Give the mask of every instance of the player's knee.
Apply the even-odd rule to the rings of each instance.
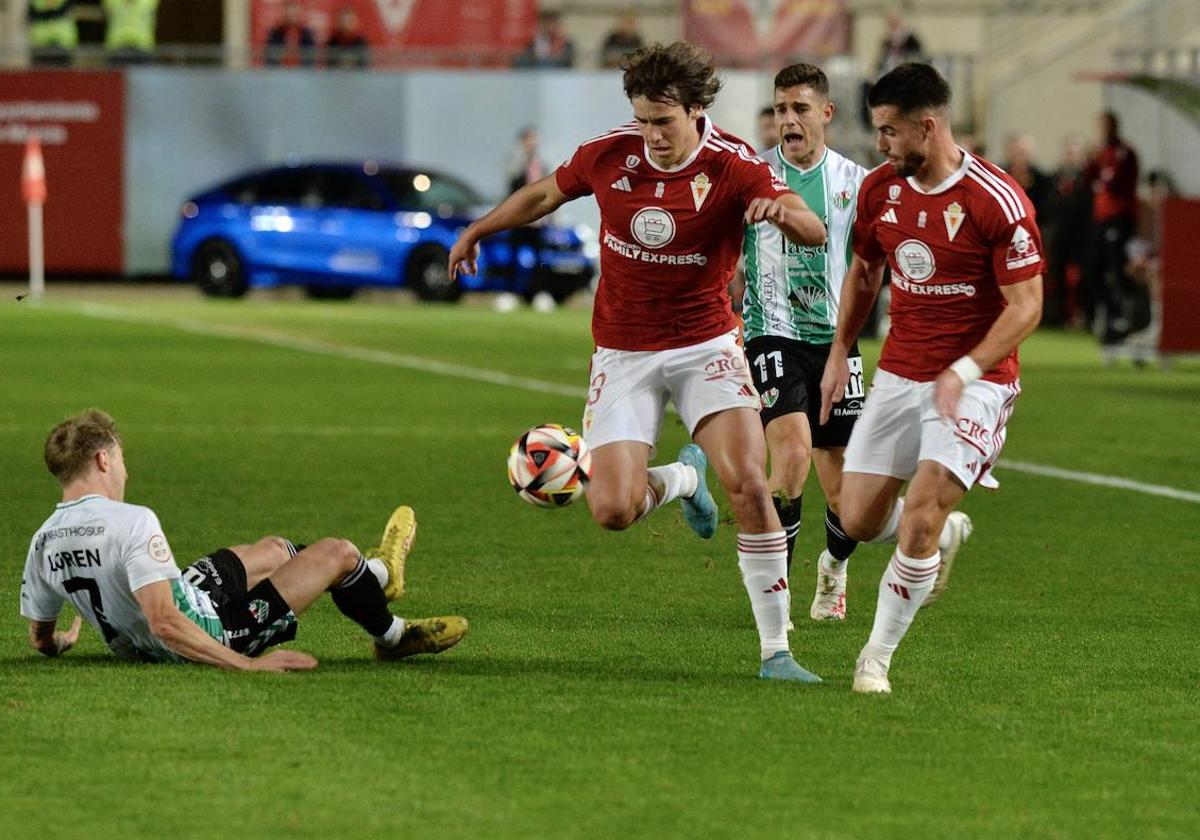
[[[637,520],[637,510],[628,504],[615,503],[611,500],[589,500],[592,517],[597,524],[608,530],[625,530]]]
[[[801,492],[811,464],[811,455],[808,449],[800,446],[779,454],[773,464],[773,471],[792,497],[798,496]]]
[[[923,550],[930,546],[936,546],[940,530],[940,519],[936,510],[919,508],[913,509],[906,507],[900,523],[899,542],[913,550],[919,549]]]
[[[328,557],[336,572],[344,574],[352,571],[357,565],[360,554],[356,546],[350,541],[339,538],[322,538],[311,546],[320,550],[321,555]]]
[[[870,510],[851,504],[839,505],[841,510],[834,508],[840,519],[843,532],[851,539],[862,542],[866,542],[875,538],[883,526]]]
[[[290,554],[288,547],[288,541],[284,538],[279,536],[272,535],[261,538],[256,544],[257,549],[258,548],[276,553],[282,553],[285,558]]]

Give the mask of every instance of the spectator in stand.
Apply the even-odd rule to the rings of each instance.
[[[302,5],[294,0],[289,0],[285,3],[281,21],[269,30],[266,42],[266,62],[269,66],[306,67],[314,66],[316,58],[316,42],[313,32],[304,22]]]
[[[539,155],[538,148],[539,139],[537,131],[533,126],[527,126],[518,131],[517,142],[509,156],[507,171],[509,179],[509,192],[514,192],[524,186],[537,181],[544,177],[549,171],[545,163]]]
[[[636,15],[631,12],[627,12],[619,17],[613,30],[608,34],[601,47],[601,63],[604,68],[612,69],[618,67],[620,59],[626,53],[643,47],[643,39],[638,30]]]
[[[1033,204],[1039,224],[1044,229],[1044,217],[1047,213],[1053,185],[1050,177],[1035,164],[1033,159],[1035,150],[1034,141],[1028,135],[1013,135],[1006,142],[1007,162],[1002,166],[1021,186]]]
[[[877,76],[881,76],[900,64],[910,62],[923,61],[923,49],[920,40],[908,25],[903,16],[897,10],[890,10],[887,15],[888,32],[881,46],[881,52],[877,67]]]
[[[28,27],[28,39],[31,49],[31,63],[35,66],[69,66],[72,60],[72,53],[78,44],[78,31],[72,8],[74,0],[29,0],[27,9]]]
[[[347,5],[338,12],[335,24],[325,45],[325,63],[327,67],[341,69],[366,69],[369,64],[369,48],[366,39],[362,33],[356,11]]]
[[[759,111],[757,123],[757,150],[761,154],[771,150],[780,143],[779,130],[776,120],[773,106],[769,105],[764,107]]]
[[[1078,297],[1081,277],[1091,223],[1091,189],[1082,176],[1087,157],[1082,138],[1070,134],[1064,141],[1061,162],[1052,177],[1053,190],[1050,199],[1050,224],[1043,227],[1047,249],[1048,270],[1046,277],[1043,324],[1081,327],[1082,320]]]
[[[159,0],[103,0],[103,7],[107,20],[105,47],[109,64],[115,66],[122,66],[152,62],[156,43],[156,23]]]
[[[1085,267],[1084,280],[1085,303],[1090,325],[1106,347],[1120,343],[1129,332],[1133,289],[1126,271],[1126,250],[1137,221],[1138,160],[1136,153],[1119,135],[1119,121],[1113,112],[1103,112],[1099,118],[1101,146],[1085,168],[1083,178],[1091,185],[1093,194],[1093,225]]]
[[[560,13],[556,11],[544,11],[539,14],[537,31],[523,53],[518,56],[514,62],[514,67],[525,68],[569,68],[574,66],[575,56],[575,46],[565,33]]]
[[[539,138],[537,130],[532,126],[526,126],[518,132],[517,141],[509,155],[507,169],[509,192],[514,192],[545,177],[550,171],[538,151]],[[535,255],[539,253],[543,244],[540,220],[531,224],[513,228],[510,235],[513,247],[519,250],[525,248],[531,249]],[[538,311],[551,311],[557,306],[554,298],[546,284],[546,277],[536,271],[525,296]],[[513,293],[500,293],[493,304],[498,311],[510,311],[516,307],[518,299]],[[517,271],[514,260],[513,281]]]

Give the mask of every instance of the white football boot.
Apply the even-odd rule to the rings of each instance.
[[[810,608],[810,618],[815,621],[843,621],[846,616],[846,574],[844,562],[840,573],[831,573],[826,570],[826,566],[836,560],[826,549],[821,555],[817,564],[817,583],[816,592]]]
[[[888,674],[889,666],[864,648],[856,664],[853,682],[853,691],[857,693],[872,694],[891,694],[891,689]]]
[[[941,555],[941,563],[932,589],[920,607],[924,608],[935,602],[946,589],[954,561],[963,544],[968,540],[973,530],[972,521],[968,515],[960,511],[952,511],[949,515],[939,543],[939,548]]]

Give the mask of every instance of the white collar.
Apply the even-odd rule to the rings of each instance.
[[[972,155],[960,146],[956,146],[964,155],[962,163],[958,169],[942,182],[933,188],[927,190],[922,188],[913,176],[909,176],[906,180],[911,188],[918,193],[926,195],[934,195],[947,191],[965,177],[967,170],[973,159]]]

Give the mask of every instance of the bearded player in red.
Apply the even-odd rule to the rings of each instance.
[[[798,665],[789,653],[786,540],[766,485],[764,436],[757,414],[759,401],[750,377],[726,290],[738,260],[743,225],[765,220],[777,226],[791,242],[819,246],[826,236],[822,222],[742,141],[717,129],[705,113],[720,87],[710,54],[682,42],[645,48],[623,57],[624,89],[633,106],[634,120],[582,144],[555,173],[516,192],[461,234],[450,255],[449,272],[474,272],[478,241],[491,234],[534,222],[573,198],[594,194],[601,213],[601,274],[593,312],[594,351],[582,431],[593,452],[593,475],[587,495],[594,520],[605,528],[622,530],[678,497],[689,526],[704,539],[715,535],[718,510],[704,480],[710,458],[738,519],[738,562],[759,631],[762,678],[814,682],[820,679]],[[674,402],[695,443],[683,447],[675,463],[648,468],[668,398]]]
[[[888,674],[892,655],[933,586],[941,563],[939,536],[965,492],[976,483],[994,489],[997,485],[990,473],[1006,437],[1005,427],[1019,392],[1017,347],[1038,325],[1042,307],[1041,242],[1031,203],[1015,181],[992,163],[976,158],[955,144],[948,122],[949,86],[932,66],[904,63],[880,78],[868,96],[878,149],[888,161],[867,175],[860,189],[853,239],[855,256],[843,286],[838,327],[822,380],[821,423],[844,392],[848,378],[847,353],[862,328],[878,290],[885,260],[892,269],[891,326],[865,406],[846,449],[840,502],[843,528],[853,539],[899,543],[881,581],[872,633],[856,664],[853,689],[863,693],[890,693]],[[905,481],[909,485],[903,500],[898,495]]]

